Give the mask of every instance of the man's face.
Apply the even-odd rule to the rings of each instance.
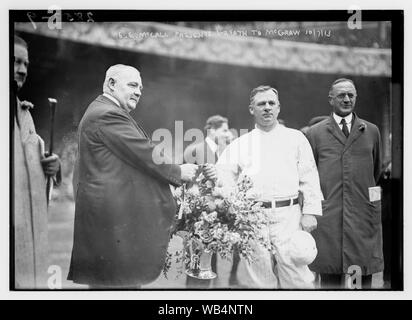
[[[14,79],[17,83],[18,89],[22,87],[26,80],[29,61],[28,56],[28,50],[23,46],[15,43],[14,48]]]
[[[339,116],[344,117],[352,113],[355,106],[356,100],[356,90],[354,86],[351,82],[340,82],[334,86],[331,93],[329,97],[329,102],[332,107],[334,112]]]
[[[258,127],[270,129],[274,127],[280,110],[280,105],[277,94],[271,90],[266,91],[257,93],[254,98],[252,105],[249,106],[250,113],[254,116],[255,122],[258,126]]]
[[[210,129],[210,132],[213,140],[214,139],[220,146],[220,144],[225,145],[229,144],[232,136],[232,134],[229,129],[228,127],[228,123],[223,123],[219,128],[215,129]]]
[[[135,109],[139,101],[140,97],[142,93],[142,81],[139,73],[136,69],[132,68],[127,68],[122,72],[114,79],[114,83],[110,84],[112,90],[112,94],[119,102],[122,108],[124,108],[128,113]]]

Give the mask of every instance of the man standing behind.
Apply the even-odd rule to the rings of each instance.
[[[277,120],[280,110],[278,91],[270,86],[260,86],[252,90],[250,97],[249,112],[254,117],[255,129],[233,141],[219,157],[216,168],[224,189],[231,189],[241,174],[245,174],[251,178],[253,183],[253,192],[255,200],[262,203],[267,213],[270,223],[268,234],[275,249],[274,256],[276,263],[276,268],[272,267],[272,256],[266,249],[256,247],[256,263],[245,265],[254,287],[263,288],[292,288],[309,289],[314,288],[314,277],[307,265],[297,265],[292,261],[286,245],[295,232],[302,228],[306,231],[310,232],[316,228],[316,220],[315,215],[321,215],[321,205],[322,195],[320,189],[318,174],[310,145],[304,135],[299,131],[279,125]],[[303,193],[304,198],[303,209],[298,205],[298,195],[299,191]]]
[[[219,115],[215,115],[208,118],[206,122],[205,131],[207,136],[204,141],[194,144],[189,145],[185,150],[184,155],[185,162],[189,163],[202,164],[208,163],[215,164],[219,156],[226,146],[230,143],[232,135],[228,126],[228,119]]]
[[[187,147],[184,153],[185,162],[199,164],[199,165],[208,163],[211,164],[215,164],[219,156],[231,141],[233,136],[228,125],[228,119],[219,115],[214,115],[207,119],[205,127],[206,136],[205,140],[199,143],[192,144]],[[229,286],[234,286],[238,284],[237,277],[237,269],[239,261],[239,255],[235,248],[233,257],[233,261],[230,272],[229,281]],[[206,280],[196,279],[188,276],[186,280],[186,288],[205,288],[209,287],[211,280]],[[217,273],[217,262],[218,258],[215,252],[212,257],[212,270]],[[219,278],[222,278],[222,271],[220,270]],[[215,281],[220,283],[220,280],[216,279]]]
[[[142,93],[142,82],[139,71],[133,67],[119,64],[111,67],[107,70],[102,94],[89,105],[79,125],[79,149],[75,167],[74,180],[76,199],[74,237],[73,249],[68,279],[78,283],[87,284],[92,288],[136,288],[155,280],[162,270],[176,210],[176,206],[168,184],[178,185],[193,178],[197,168],[194,164],[175,165],[170,162],[161,164],[153,150],[154,146],[145,132],[134,120],[129,113],[136,108]]]
[[[55,176],[60,167],[60,161],[57,155],[44,155],[44,141],[37,135],[32,117],[29,110],[33,105],[26,101],[21,101],[15,96],[11,99],[14,109],[14,125],[13,129],[14,141],[14,161],[13,165],[14,171],[14,204],[13,221],[14,243],[14,284],[16,289],[24,289],[47,288],[46,278],[47,274],[47,254],[48,250],[47,215],[46,177]],[[11,88],[15,91],[19,91],[26,81],[29,62],[27,43],[18,36],[14,36],[14,84],[17,88]]]
[[[354,271],[362,271],[362,288],[371,288],[372,274],[383,270],[380,191],[376,184],[381,172],[380,135],[378,128],[373,124],[359,118],[353,111],[355,106],[357,93],[354,83],[348,79],[338,79],[331,86],[329,93],[329,102],[332,107],[333,111],[329,118],[309,128],[307,134],[308,139],[312,147],[319,172],[322,192],[325,198],[323,204],[323,216],[318,218],[318,228],[313,232],[318,248],[318,255],[310,268],[321,275],[321,287],[326,288],[343,288],[343,276]]]

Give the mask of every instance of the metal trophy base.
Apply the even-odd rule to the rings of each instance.
[[[217,277],[217,274],[210,270],[201,270],[201,271],[189,269],[185,271],[185,274],[191,277],[198,279],[205,280],[209,280],[213,279]]]
[[[212,251],[207,250],[203,250],[200,254],[200,256],[194,255],[193,254],[192,258],[197,258],[199,259],[199,263],[198,268],[193,268],[188,269],[185,271],[186,275],[187,275],[194,278],[204,280],[209,280],[213,279],[217,277],[216,273],[212,271],[211,262],[212,255]]]

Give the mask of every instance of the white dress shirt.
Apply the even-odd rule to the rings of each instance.
[[[339,126],[340,129],[342,130],[343,125],[341,124],[341,120],[344,118],[349,132],[351,131],[351,127],[352,123],[353,114],[351,113],[345,117],[342,117],[339,116],[335,113],[333,113],[333,117]]]
[[[209,137],[207,136],[205,139],[206,142],[209,147],[212,151],[214,153],[216,153],[218,149],[218,145]]]
[[[223,152],[219,158],[216,166],[219,178],[227,192],[233,188],[240,174],[246,174],[252,179],[254,192],[259,200],[266,201],[279,200],[297,196],[299,191],[303,192],[304,198],[303,214],[322,215],[321,201],[323,197],[320,187],[318,172],[310,145],[303,133],[297,130],[277,125],[269,133],[256,128],[234,140]]]

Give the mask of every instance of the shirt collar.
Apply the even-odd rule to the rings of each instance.
[[[207,136],[205,139],[206,142],[210,148],[215,154],[218,149],[218,146],[211,138]]]
[[[276,124],[273,129],[269,131],[265,131],[261,129],[258,128],[257,124],[255,124],[255,128],[256,132],[259,132],[263,134],[269,134],[273,133],[281,127],[281,125],[276,120]]]
[[[117,106],[121,107],[120,104],[116,98],[115,98],[111,95],[107,93],[103,93],[103,97],[104,96],[115,103]]]
[[[345,117],[344,117],[346,124],[350,124],[352,123],[353,113],[350,113],[350,114]],[[341,121],[343,117],[338,116],[337,114],[333,112],[333,116],[336,122],[340,125],[341,123]]]

